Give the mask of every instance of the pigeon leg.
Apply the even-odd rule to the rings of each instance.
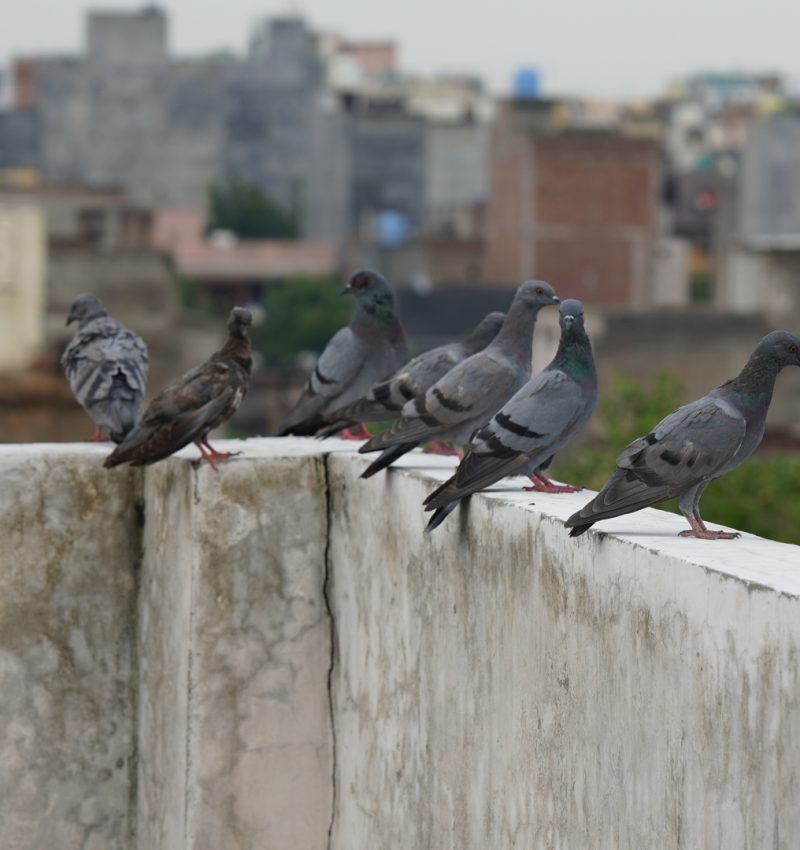
[[[551,481],[542,474],[532,473],[529,477],[533,486],[525,487],[523,489],[528,492],[565,493],[570,493],[579,492],[582,488],[569,485],[558,485]]]
[[[346,440],[366,440],[370,439],[374,436],[366,427],[363,423],[360,423],[355,431],[348,427],[343,430],[340,435],[340,438]]]
[[[90,442],[104,442],[108,441],[108,437],[105,433],[103,428],[98,425],[95,430],[94,434],[85,441]]]
[[[201,457],[192,463],[196,467],[204,461],[208,462],[212,469],[216,472],[218,471],[216,466],[212,452],[208,452],[200,439],[194,441],[194,443],[200,452]]]
[[[680,532],[678,536],[685,537],[693,537],[698,539],[721,540],[734,539],[740,537],[740,533],[735,533],[708,529],[698,513],[687,517],[692,529]]]
[[[208,437],[204,437],[199,440],[199,444],[205,447],[206,451],[204,454],[204,458],[210,462],[213,460],[225,460],[235,456],[241,455],[242,451],[230,452],[220,452],[213,448],[208,441]]]
[[[423,449],[424,452],[433,454],[449,456],[457,456],[461,459],[463,459],[463,453],[453,448],[447,443],[443,441],[437,441],[427,444]]]

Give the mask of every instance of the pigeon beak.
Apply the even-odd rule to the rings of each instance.
[[[557,305],[561,303],[561,299],[559,297],[555,296],[553,296],[553,300],[552,298],[553,303]]]
[[[76,318],[70,312],[64,325],[68,327],[70,324],[76,320]]]
[[[575,317],[570,315],[563,317],[564,324],[569,328],[571,328],[574,323],[575,319]]]
[[[340,292],[340,296],[349,294],[353,291],[352,290],[351,286],[348,284],[347,286],[343,288]]]

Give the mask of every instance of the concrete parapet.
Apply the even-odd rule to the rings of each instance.
[[[15,850],[312,850],[570,848],[794,848],[800,829],[797,789],[800,781],[800,549],[745,535],[739,542],[677,539],[682,520],[655,510],[606,522],[577,541],[569,539],[561,523],[588,495],[523,494],[514,478],[456,512],[433,535],[423,535],[422,497],[452,468],[451,460],[410,454],[390,473],[360,481],[366,461],[341,442],[288,439],[241,442],[244,455],[213,470],[190,465],[193,449],[145,470],[103,470],[104,446],[0,447],[0,707],[2,775],[0,798],[0,847]]]

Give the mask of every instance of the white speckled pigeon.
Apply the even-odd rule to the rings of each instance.
[[[61,363],[73,393],[78,401],[96,425],[96,431],[93,440],[103,440],[105,430],[114,442],[120,443],[140,419],[148,369],[148,354],[146,345],[140,337],[109,316],[97,297],[92,294],[82,294],[72,301],[66,323],[79,322],[79,327],[62,355]]]
[[[501,312],[493,312],[486,315],[469,336],[464,340],[446,344],[422,353],[410,361],[389,378],[371,387],[364,398],[332,412],[328,418],[336,423],[324,432],[324,436],[329,436],[350,425],[396,418],[407,402],[425,393],[427,389],[463,360],[486,347],[498,334],[506,315]]]
[[[738,536],[734,533],[707,529],[698,510],[701,496],[708,483],[735,468],[753,453],[763,438],[766,417],[777,376],[786,365],[800,365],[800,338],[786,331],[774,331],[763,338],[738,376],[726,382],[702,398],[680,408],[663,419],[650,433],[626,446],[617,458],[617,468],[595,498],[566,521],[573,537],[584,533],[597,521],[622,515],[680,496],[679,508],[692,527],[680,535],[708,539],[728,539]]]
[[[355,295],[357,305],[355,313],[350,324],[339,330],[327,344],[297,403],[279,428],[279,435],[313,435],[326,424],[332,424],[327,414],[362,398],[372,385],[394,373],[408,358],[408,348],[405,332],[395,313],[394,296],[386,280],[375,271],[363,270],[354,274],[342,293]]]
[[[201,453],[201,460],[207,461],[216,471],[215,461],[228,458],[237,453],[219,452],[208,443],[208,433],[234,415],[248,389],[252,364],[248,331],[253,319],[249,311],[237,307],[232,310],[228,322],[228,337],[224,346],[201,365],[191,370],[152,400],[138,425],[105,461],[104,466],[109,469],[125,462],[135,466],[150,464],[165,458],[193,441]]]
[[[367,468],[362,477],[367,478],[389,465],[398,457],[422,443],[433,441],[448,441],[458,446],[465,444],[530,377],[532,340],[536,318],[541,308],[560,302],[550,285],[542,281],[527,281],[519,287],[500,332],[486,348],[463,361],[438,381],[423,395],[407,403],[403,408],[401,418],[386,430],[361,447],[360,453],[385,450],[382,455]]]
[[[474,437],[470,449],[451,478],[428,496],[425,502],[426,509],[435,511],[425,531],[431,531],[438,527],[463,498],[500,480],[505,476],[530,472],[536,489],[552,492],[574,492],[575,488],[554,486],[542,474],[558,451],[570,442],[581,432],[595,409],[598,393],[597,376],[590,342],[585,330],[583,306],[579,300],[569,299],[560,304],[561,339],[555,357],[545,369],[526,383]]]

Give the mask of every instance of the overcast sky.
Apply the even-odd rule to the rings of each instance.
[[[398,41],[402,68],[418,72],[465,71],[482,74],[495,92],[507,91],[515,68],[528,64],[539,68],[546,92],[617,98],[645,96],[661,92],[667,83],[695,70],[774,70],[785,74],[793,85],[800,79],[800,3],[795,0],[553,0],[392,0],[295,0],[288,2],[245,0],[163,0],[171,22],[171,48],[177,54],[194,54],[220,48],[243,50],[250,26],[261,17],[290,11],[304,14],[315,28],[333,29],[352,37],[391,37]],[[78,0],[0,0],[0,63],[19,53],[76,52],[83,43],[84,13],[87,8],[135,8],[144,4],[110,0],[87,4]]]

